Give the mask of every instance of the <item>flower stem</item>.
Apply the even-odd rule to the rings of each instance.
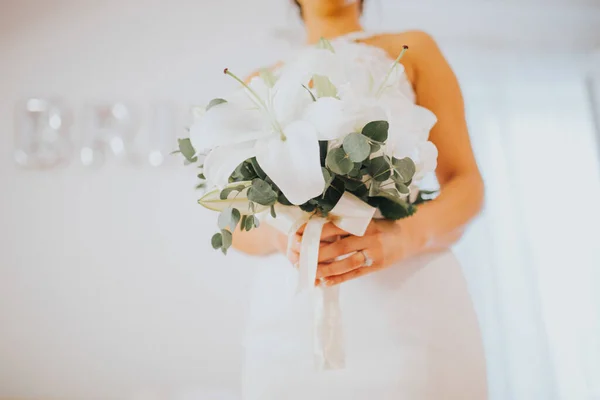
[[[385,86],[394,69],[396,68],[400,61],[401,60],[408,49],[408,45],[403,45],[403,49],[392,65],[384,79],[381,83],[377,91],[377,96],[379,97]]]

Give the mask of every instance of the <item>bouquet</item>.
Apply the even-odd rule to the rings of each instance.
[[[179,141],[179,149],[188,163],[198,164],[202,171],[198,176],[208,189],[198,202],[205,207],[218,212],[218,232],[212,238],[212,247],[225,253],[231,247],[234,230],[251,231],[265,221],[292,236],[305,223],[300,261],[299,291],[310,290],[315,300],[315,350],[321,367],[336,368],[343,366],[343,353],[338,295],[338,288],[314,287],[321,229],[328,220],[351,234],[362,236],[373,217],[397,220],[414,214],[418,203],[426,200],[430,192],[418,191],[419,180],[436,168],[437,150],[427,139],[436,119],[430,111],[413,103],[400,88],[405,80],[403,67],[399,62],[408,47],[383,72],[352,58],[352,53],[336,52],[331,43],[322,39],[317,46],[307,49],[276,72],[264,70],[247,84],[226,68],[224,73],[239,82],[240,89],[227,97],[214,99],[204,109],[196,110],[198,116],[190,129],[190,137]]]

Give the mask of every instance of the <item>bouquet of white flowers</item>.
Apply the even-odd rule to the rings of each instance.
[[[226,253],[236,227],[249,232],[264,220],[292,236],[305,223],[300,263],[299,290],[309,290],[322,297],[317,310],[315,343],[321,366],[335,368],[343,365],[343,356],[336,288],[314,288],[320,235],[323,224],[330,221],[351,234],[362,236],[373,216],[395,220],[410,216],[416,211],[415,204],[424,200],[423,192],[418,192],[418,180],[436,168],[437,150],[427,139],[436,118],[430,111],[414,104],[402,91],[399,83],[404,71],[399,61],[407,47],[384,74],[375,74],[367,64],[354,62],[337,53],[329,41],[321,40],[317,46],[309,49],[275,73],[264,71],[246,84],[226,68],[225,73],[240,83],[241,89],[227,98],[213,99],[198,115],[190,130],[190,138],[179,140],[180,150],[189,163],[199,164],[203,172],[198,176],[211,186],[198,202],[205,207],[220,212],[218,219],[219,232],[212,237],[212,246]]]

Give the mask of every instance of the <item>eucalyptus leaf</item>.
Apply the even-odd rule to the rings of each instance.
[[[269,88],[272,88],[275,84],[277,80],[277,79],[271,70],[263,68],[259,71],[259,75],[260,77]]]
[[[371,148],[371,152],[372,154],[378,152],[380,150],[381,146],[380,144],[376,143],[372,143],[370,144]]]
[[[258,163],[258,162],[255,157],[254,157],[249,160],[257,176],[261,179],[265,179],[267,176]]]
[[[402,183],[400,183],[396,182],[395,185],[396,190],[402,195],[405,197],[406,196],[410,194],[410,188]]]
[[[369,143],[368,138],[363,135],[359,133],[350,133],[344,138],[343,145],[343,149],[348,155],[351,161],[358,163],[363,161],[368,158],[371,152],[371,147]]]
[[[222,243],[222,249],[226,251],[223,252],[225,253],[228,248],[232,245],[232,234],[230,231],[223,229],[222,231],[221,229]]]
[[[362,134],[372,140],[377,142],[382,143],[386,141],[388,137],[389,123],[386,121],[373,121],[364,126]]]
[[[322,171],[324,178],[325,182],[324,193],[325,193],[333,181],[335,177],[334,175],[329,172],[330,171],[323,167],[322,166]]]
[[[202,173],[201,173],[197,175],[198,178],[202,180],[206,180],[206,178],[204,174]]]
[[[250,231],[254,226],[254,216],[251,215],[247,217],[245,221],[245,229],[246,231]]]
[[[207,111],[214,107],[227,102],[225,99],[220,98],[216,98],[212,100],[211,100],[208,105],[207,104],[206,111]]]
[[[318,98],[325,97],[337,97],[337,88],[333,84],[328,77],[320,75],[313,75],[313,86],[316,91]]]
[[[182,139],[178,139],[178,144],[179,150],[185,158],[188,163],[193,163],[197,161],[196,152],[191,143],[190,139],[189,138],[186,138]]]
[[[387,160],[383,157],[378,157],[371,159],[368,167],[369,173],[373,179],[373,180],[377,181],[382,182],[390,178],[391,174],[390,166]]]
[[[411,181],[413,177],[416,172],[416,167],[414,161],[407,157],[406,158],[398,159],[393,158],[392,163],[395,171],[400,177],[404,183]]]
[[[369,196],[371,197],[375,197],[379,194],[380,190],[381,183],[379,181],[373,180],[372,180],[370,185],[369,188]]]
[[[288,206],[292,206],[293,204],[287,199],[283,193],[280,193],[278,197],[277,201],[283,205]]]
[[[241,214],[239,210],[230,207],[224,210],[219,214],[218,221],[218,225],[220,229],[228,229],[234,231],[241,218]]]
[[[345,152],[343,148],[336,148],[330,150],[327,155],[326,162],[327,167],[333,172],[339,175],[345,175],[349,173],[354,167],[354,163],[350,160],[349,155]]]
[[[223,243],[223,238],[221,233],[217,233],[213,235],[211,239],[211,244],[214,250],[219,249],[222,247]]]
[[[414,213],[414,208],[407,203],[400,201],[396,201],[383,197],[379,197],[377,201],[377,207],[381,213],[386,219],[395,220],[408,217]]]
[[[274,206],[273,204],[270,208],[270,213],[271,217],[276,218],[277,216],[276,211]]]
[[[247,215],[242,215],[242,217],[240,223],[240,229],[241,231],[245,231],[246,230],[245,228],[247,220],[250,217]]]
[[[253,221],[253,223],[254,227],[258,228],[260,226],[260,222],[259,218],[255,215],[253,217],[252,215]]]
[[[252,186],[248,190],[248,199],[251,201],[264,206],[270,206],[276,203],[278,196],[277,194],[268,183],[261,179],[254,179],[252,182]]]

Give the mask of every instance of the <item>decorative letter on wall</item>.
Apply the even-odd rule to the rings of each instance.
[[[48,169],[68,162],[73,147],[70,136],[71,119],[61,101],[56,99],[30,98],[17,105],[15,117],[15,150],[14,155],[16,163],[21,167],[39,169]]]

